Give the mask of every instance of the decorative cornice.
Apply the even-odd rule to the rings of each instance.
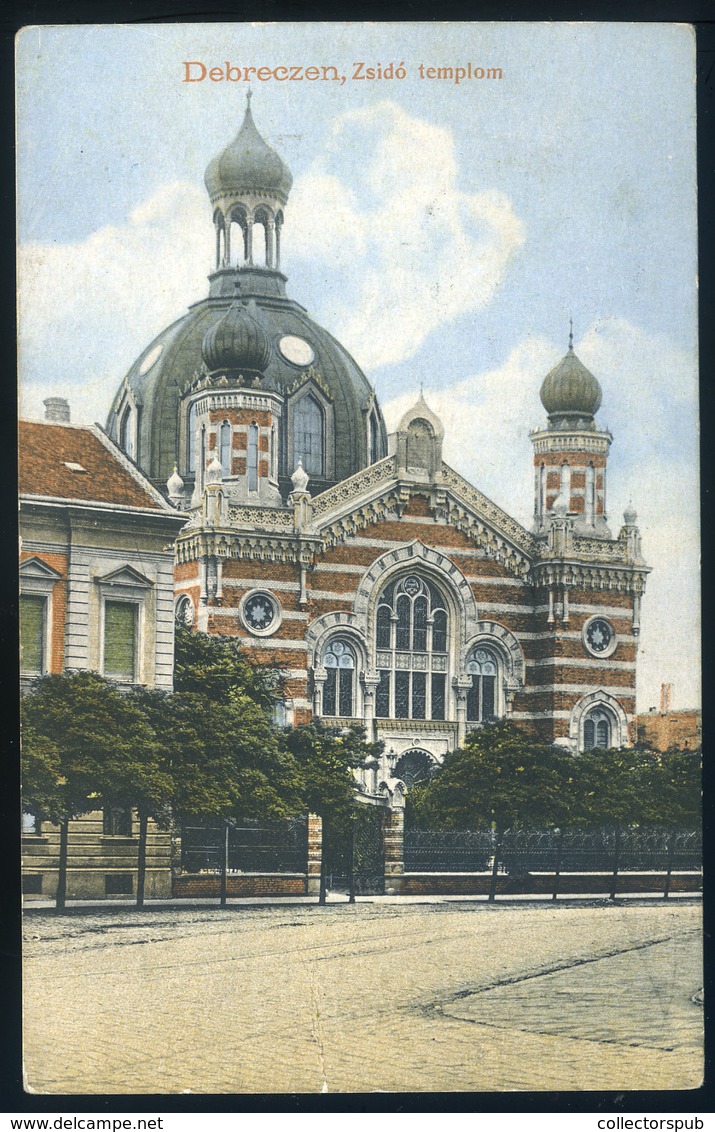
[[[312,382],[320,389],[327,399],[332,403],[334,398],[329,386],[318,371],[311,365],[299,375],[293,383],[287,388],[286,392],[287,396],[291,395],[307,383]]]

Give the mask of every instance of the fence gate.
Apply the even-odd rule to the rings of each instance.
[[[384,852],[381,808],[369,805],[360,805],[354,814],[345,824],[338,827],[324,828],[324,849],[326,860],[326,885],[329,891],[349,893],[352,884],[354,892],[359,895],[384,895]]]

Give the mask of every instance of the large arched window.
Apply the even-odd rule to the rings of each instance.
[[[470,654],[467,663],[467,672],[471,677],[471,685],[467,693],[467,722],[487,722],[496,718],[498,711],[498,689],[497,685],[498,665],[496,656],[492,650],[478,645]]]
[[[369,421],[369,463],[375,463],[381,458],[380,443],[380,434],[379,425],[376,413],[374,409],[370,412]]]
[[[186,447],[187,455],[187,470],[194,473],[196,469],[196,420],[197,412],[195,401],[190,407],[187,416],[187,443]]]
[[[222,469],[222,473],[225,478],[231,476],[231,424],[227,421],[223,421],[220,427],[219,434],[219,449],[220,453],[219,457]]]
[[[583,750],[590,750],[596,748],[607,748],[611,747],[612,723],[610,714],[602,708],[595,708],[589,712],[584,721],[583,730]]]
[[[258,492],[258,452],[259,430],[258,425],[254,423],[249,426],[248,435],[247,470],[248,476],[248,491],[253,492]]]
[[[444,598],[436,586],[415,574],[411,574],[388,585],[379,599],[376,617],[377,664],[380,680],[376,693],[376,716],[382,718],[445,720],[448,660],[448,615]]]
[[[354,716],[356,663],[354,650],[349,643],[341,639],[334,639],[327,646],[323,653],[322,662],[327,671],[326,679],[323,690],[323,715],[330,716],[350,717]]]
[[[295,407],[293,422],[294,435],[293,439],[294,459],[295,467],[301,459],[303,467],[309,475],[320,476],[324,475],[324,430],[323,411],[317,400],[310,393],[299,400]]]
[[[131,405],[127,404],[121,416],[120,424],[119,439],[120,447],[133,459],[135,456],[135,438],[134,415]]]

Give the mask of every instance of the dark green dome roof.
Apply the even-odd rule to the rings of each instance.
[[[239,132],[232,142],[208,164],[205,175],[205,182],[212,204],[223,195],[248,193],[275,196],[285,205],[292,183],[292,176],[289,169],[277,153],[263,140],[254,123],[249,105]]]
[[[594,375],[586,368],[570,347],[568,352],[562,359],[546,376],[542,384],[540,393],[541,401],[550,418],[571,417],[583,417],[592,418],[600,407],[602,396],[600,384]]]
[[[139,409],[137,463],[156,484],[162,487],[178,463],[180,476],[186,478],[188,470],[181,457],[183,447],[179,443],[181,399],[199,372],[205,371],[201,347],[211,331],[224,321],[235,300],[238,283],[242,302],[249,302],[251,318],[258,322],[271,348],[260,386],[285,396],[305,379],[307,370],[311,369],[323,395],[332,403],[334,418],[334,471],[330,483],[349,477],[369,464],[367,414],[375,408],[383,451],[388,451],[383,417],[367,378],[350,354],[329,332],[315,322],[301,305],[285,295],[285,277],[278,271],[261,268],[223,268],[210,276],[210,295],[192,306],[183,316],[160,333],[137,358],[119,387],[107,420],[108,432],[116,438],[119,432],[118,414],[127,386]],[[287,484],[293,468],[283,469]],[[217,328],[215,340],[222,336]]]
[[[263,327],[247,308],[236,301],[231,306],[226,314],[210,327],[203,339],[201,351],[208,370],[245,371],[263,373],[268,365],[271,355],[270,341]]]

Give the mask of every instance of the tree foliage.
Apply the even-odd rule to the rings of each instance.
[[[355,780],[353,770],[363,766],[367,758],[379,756],[384,744],[367,742],[365,730],[356,726],[343,730],[329,728],[315,722],[283,731],[283,741],[287,750],[295,760],[300,778],[300,789],[305,809],[321,816],[326,823],[336,826],[344,823],[350,816],[355,805]]]

